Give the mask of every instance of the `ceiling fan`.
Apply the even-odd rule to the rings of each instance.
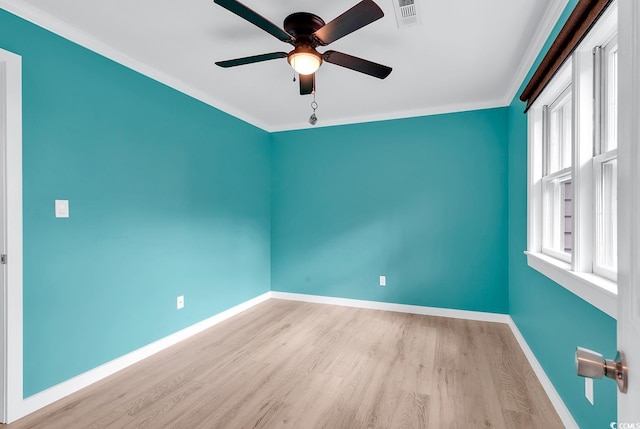
[[[301,95],[315,93],[315,72],[324,61],[382,79],[386,78],[391,72],[393,68],[343,53],[331,50],[320,53],[315,48],[319,46],[325,46],[383,17],[384,13],[373,0],[363,0],[327,24],[315,14],[304,12],[296,12],[286,17],[283,24],[284,30],[236,0],[214,0],[215,3],[257,26],[282,41],[293,45],[294,49],[289,52],[275,52],[223,61],[215,62],[218,66],[226,68],[281,58],[285,58],[299,75]]]

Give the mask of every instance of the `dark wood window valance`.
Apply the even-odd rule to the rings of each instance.
[[[580,0],[569,17],[521,95],[520,100],[526,103],[525,113],[538,97],[564,62],[572,53],[607,7],[613,0]]]

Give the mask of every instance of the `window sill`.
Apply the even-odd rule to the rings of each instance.
[[[571,271],[571,266],[567,263],[537,252],[524,251],[527,256],[528,265],[562,286],[571,292],[607,314],[615,319],[617,318],[617,283],[596,275]]]

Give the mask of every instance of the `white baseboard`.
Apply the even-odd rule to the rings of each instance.
[[[558,393],[530,348],[511,317],[506,314],[501,314],[440,308],[370,301],[301,294],[271,291],[271,297],[277,299],[336,305],[416,314],[472,320],[504,323],[509,326],[551,402],[566,428],[579,429],[579,427]]]
[[[361,308],[481,321],[503,323],[508,324],[559,416],[567,428],[578,429],[577,424],[527,343],[510,316],[502,314],[430,307],[351,299],[271,291],[229,309],[134,351],[23,400],[19,412],[13,415],[13,421],[25,416],[134,364],[179,342],[203,331],[260,303],[271,298]]]
[[[509,315],[508,324],[520,346],[523,351],[546,393],[566,428],[571,429],[579,429],[578,425],[550,380],[546,374],[515,323]]]
[[[441,308],[373,301],[350,299],[292,293],[272,291],[271,294],[272,298],[278,299],[344,306],[388,311],[454,318],[470,320],[495,322],[502,323],[509,323],[510,317],[506,314],[493,313]]]
[[[86,372],[36,394],[23,400],[18,414],[13,414],[12,422],[48,405],[136,363],[181,341],[205,330],[258,304],[267,300],[271,297],[271,292],[267,292],[261,295],[231,308],[152,343]]]

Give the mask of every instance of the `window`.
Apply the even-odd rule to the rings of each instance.
[[[572,244],[572,198],[571,194],[572,136],[572,100],[571,86],[567,86],[550,106],[543,106],[543,136],[542,140],[543,150],[542,205],[543,215],[542,248],[543,252],[566,261],[570,261]]]
[[[616,281],[617,274],[617,101],[617,55],[618,51],[617,40],[614,36],[604,47],[599,46],[594,49],[594,66],[600,69],[600,77],[597,72],[594,87],[600,96],[595,107],[596,119],[599,123],[599,131],[595,136],[593,165],[595,181],[594,186],[595,194],[595,257],[593,267],[594,273]]]
[[[617,80],[618,48],[616,36],[617,28],[617,6],[615,1],[603,15],[539,94],[528,110],[529,130],[529,173],[528,264],[615,318],[617,287]]]

